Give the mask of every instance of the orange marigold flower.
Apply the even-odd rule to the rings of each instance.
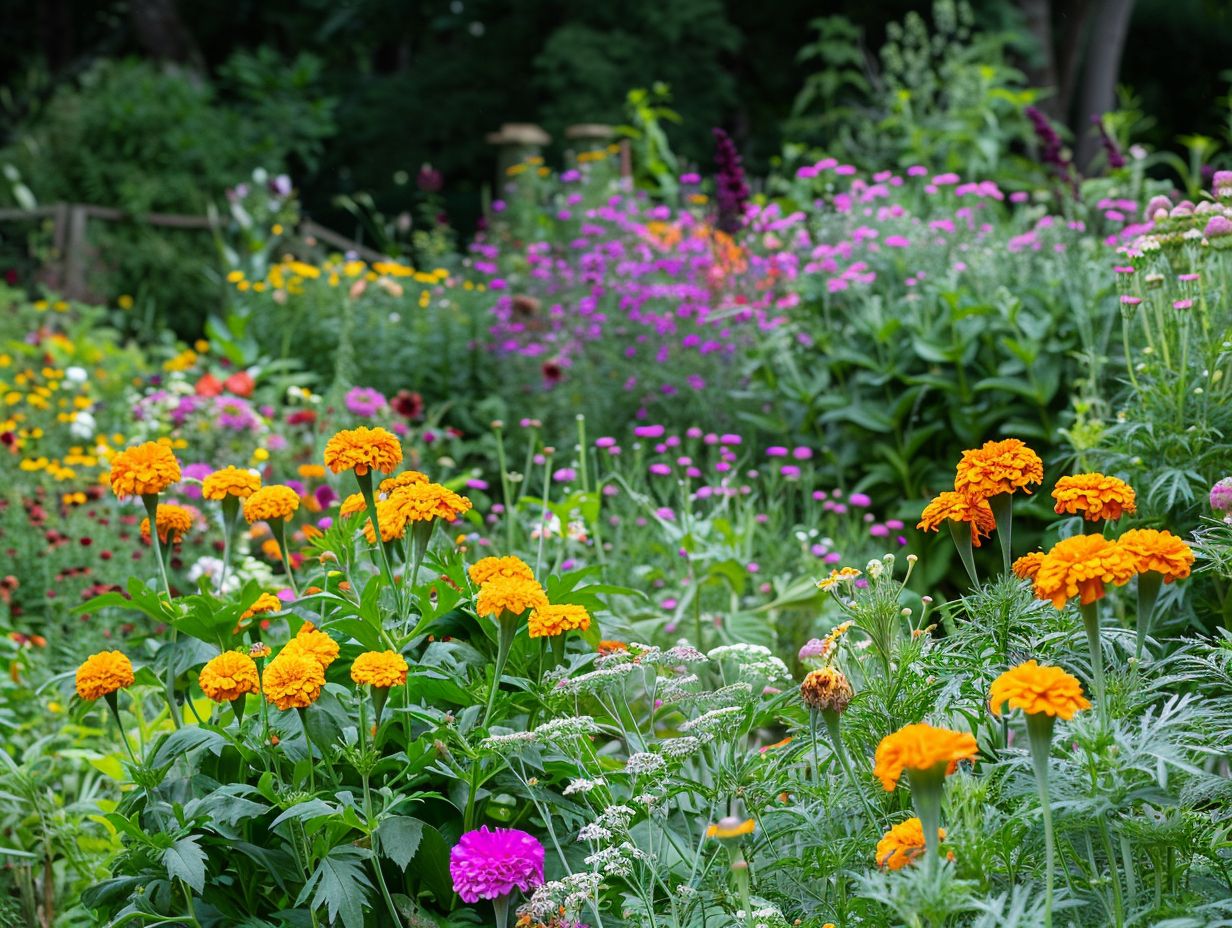
[[[878,866],[894,871],[902,869],[912,863],[925,852],[925,842],[922,823],[918,817],[912,817],[894,826],[879,840],[876,850],[876,861]],[[938,840],[944,840],[946,836],[945,829],[938,828]]]
[[[1051,494],[1056,501],[1055,512],[1059,514],[1082,514],[1087,521],[1111,520],[1120,518],[1123,513],[1136,513],[1136,499],[1134,490],[1121,479],[1098,473],[1085,473],[1061,477]]]
[[[950,521],[966,522],[970,524],[972,545],[976,547],[981,546],[981,536],[987,536],[995,527],[995,519],[986,498],[973,497],[957,491],[946,491],[941,493],[926,506],[921,515],[917,528],[932,531],[938,531],[943,522]]]
[[[497,618],[504,612],[519,615],[528,610],[546,607],[548,603],[546,593],[535,580],[518,577],[497,577],[482,586],[477,597],[476,610],[479,615]]]
[[[601,640],[598,644],[596,650],[601,655],[606,655],[628,650],[628,645],[623,642],[615,640]]]
[[[172,504],[158,504],[156,511],[156,524],[159,540],[165,543],[179,543],[185,535],[193,529],[194,513],[185,507]],[[140,524],[140,532],[143,539],[148,542],[150,538],[149,518],[145,517]]]
[[[258,673],[255,662],[249,655],[235,651],[227,651],[210,660],[199,674],[199,684],[204,694],[211,700],[221,703],[234,701],[249,693],[257,693],[259,689]]]
[[[361,493],[355,493],[347,496],[340,505],[339,512],[339,517],[346,517],[358,513],[366,512],[366,501]]]
[[[261,478],[252,471],[229,466],[216,471],[205,477],[202,483],[202,497],[208,500],[220,501],[230,497],[245,499],[261,488]]]
[[[264,554],[271,559],[281,561],[282,557],[281,548],[277,541],[273,539],[268,539],[261,544],[261,549]]]
[[[293,653],[300,653],[310,657],[320,663],[323,669],[328,668],[338,656],[340,649],[338,643],[327,634],[316,629],[306,622],[294,638],[285,646],[280,654]]]
[[[1029,485],[1042,483],[1043,477],[1043,465],[1038,455],[1020,440],[1012,439],[986,442],[980,449],[964,451],[957,468],[954,486],[955,491],[977,499],[983,499],[1021,489],[1030,494]]]
[[[418,471],[410,470],[385,479],[380,482],[378,489],[380,493],[388,495],[400,487],[421,484],[426,484],[430,482],[429,478],[424,474]]]
[[[282,610],[283,605],[280,599],[275,595],[268,593],[261,593],[251,606],[241,615],[241,620],[248,619],[259,614],[275,612]]]
[[[1161,574],[1165,583],[1188,577],[1195,558],[1193,552],[1184,540],[1167,531],[1148,529],[1135,529],[1124,532],[1117,540],[1117,544],[1133,558],[1138,573],[1155,572]]]
[[[325,682],[324,669],[318,661],[306,654],[285,649],[265,667],[262,682],[262,688],[268,701],[282,710],[307,708],[319,698]]]
[[[1007,703],[1010,709],[1018,708],[1030,715],[1042,714],[1069,720],[1076,712],[1090,708],[1091,704],[1084,696],[1080,682],[1061,668],[1038,664],[1037,660],[1030,660],[1004,672],[993,682],[990,692],[990,707],[993,714],[1000,715]]]
[[[391,650],[380,652],[366,652],[358,656],[353,662],[350,674],[353,681],[360,685],[369,685],[380,688],[387,688],[405,683],[407,678],[408,664],[401,655]]]
[[[327,443],[324,454],[324,462],[335,474],[349,469],[362,477],[372,470],[390,473],[402,462],[403,454],[399,439],[384,428],[361,427],[355,429],[338,431]]]
[[[805,677],[800,686],[800,694],[806,705],[813,709],[841,713],[847,709],[854,695],[853,688],[844,674],[835,668],[828,667],[810,671]]]
[[[1014,574],[1021,579],[1034,579],[1045,556],[1044,551],[1035,551],[1018,558],[1012,565],[1011,569]]]
[[[84,700],[93,701],[132,685],[135,679],[132,666],[128,656],[117,650],[97,652],[89,656],[76,670],[75,684],[78,695]]]
[[[114,494],[121,499],[133,496],[144,496],[158,494],[181,479],[180,466],[173,452],[167,445],[157,442],[148,442],[119,452],[111,459],[110,482]]]
[[[472,507],[470,500],[439,484],[430,483],[409,485],[395,489],[385,500],[377,502],[377,511],[383,542],[403,537],[408,524],[441,519],[452,521]],[[370,543],[375,543],[375,534],[370,520],[364,526],[365,535]]]
[[[322,465],[305,463],[300,465],[297,470],[300,477],[307,479],[318,479],[323,478],[326,474],[326,470]]]
[[[526,579],[534,579],[532,568],[517,556],[505,556],[503,557],[485,557],[468,567],[468,574],[471,581],[477,585],[481,585],[496,577],[520,577]]]
[[[257,490],[244,501],[243,509],[245,518],[250,524],[261,521],[289,520],[299,507],[299,495],[291,488],[284,485],[271,485]]]
[[[591,618],[585,607],[579,605],[563,604],[551,604],[533,609],[529,619],[529,637],[533,638],[558,636],[572,630],[586,631],[590,627]]]
[[[922,723],[907,725],[882,739],[875,752],[875,765],[874,774],[881,782],[886,791],[892,791],[904,771],[929,771],[943,764],[946,775],[952,774],[961,760],[975,760],[977,749],[976,741],[971,734],[935,727]]]
[[[1079,535],[1058,542],[1044,557],[1034,579],[1035,594],[1040,599],[1051,600],[1056,609],[1062,609],[1069,599],[1079,595],[1084,606],[1105,596],[1105,583],[1124,584],[1136,574],[1136,564],[1132,556],[1116,543],[1098,535]]]

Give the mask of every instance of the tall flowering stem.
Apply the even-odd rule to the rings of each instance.
[[[375,537],[375,546],[379,553],[373,557],[377,567],[382,574],[395,599],[396,607],[400,613],[403,611],[400,591],[395,583],[388,551],[380,529],[378,512],[374,494],[372,474],[370,470],[363,474],[355,473],[360,492],[365,501],[368,515]]]
[[[1056,717],[1042,713],[1027,713],[1027,730],[1033,766],[1041,804],[1045,838],[1046,862],[1045,927],[1051,928],[1055,872],[1055,843],[1049,787],[1049,759],[1052,733]]]
[[[1081,604],[1081,613],[1087,640],[1092,669],[1093,686],[1101,720],[1106,720],[1108,711],[1105,696],[1105,682],[1098,610],[1098,601]]]
[[[946,762],[941,762],[927,769],[908,769],[907,776],[911,793],[912,804],[921,822],[924,836],[927,860],[926,865],[930,874],[935,874],[939,859],[940,847],[938,832],[941,821],[941,810],[947,766]]]
[[[1154,611],[1163,580],[1163,575],[1155,571],[1149,571],[1138,575],[1135,658],[1140,661],[1143,653],[1145,639],[1149,635]]]
[[[1008,576],[1011,570],[1012,554],[1012,539],[1013,495],[1008,493],[1002,493],[991,497],[988,501],[996,522],[996,529],[1003,557],[1003,573]]]
[[[498,647],[492,682],[486,707],[480,726],[487,724],[494,709],[503,673],[518,630],[519,615],[511,613],[507,609],[501,613],[498,621]]]
[[[950,520],[946,523],[962,563],[974,587],[978,589],[979,585],[979,580],[973,556],[973,550],[970,530],[966,524],[962,522]]]
[[[238,497],[228,495],[222,502],[221,506],[224,532],[224,543],[223,562],[220,573],[217,591],[220,597],[224,594],[227,575],[230,568],[235,536],[240,516],[240,501]]]
[[[169,607],[172,596],[165,562],[163,557],[157,524],[158,494],[143,494],[141,498],[147,511],[151,528],[150,535],[152,549],[159,568],[164,590],[167,596]],[[178,707],[175,694],[175,680],[174,661],[168,659],[164,684],[165,692],[173,725],[177,730],[182,726],[181,713]],[[169,647],[174,647],[178,636],[178,630],[173,623]]]
[[[286,543],[286,522],[280,519],[276,519],[270,523],[272,532],[279,547],[279,551],[284,568],[288,584],[296,600],[300,599],[293,572],[290,555]]]

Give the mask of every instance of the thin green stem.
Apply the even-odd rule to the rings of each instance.
[[[1138,576],[1135,658],[1140,661],[1143,653],[1145,640],[1150,634],[1153,614],[1163,578],[1161,574],[1155,571],[1148,571]]]
[[[286,543],[286,521],[281,519],[274,519],[271,523],[271,528],[279,548],[279,552],[288,584],[296,601],[300,598],[293,574],[290,555]]]
[[[1081,605],[1081,612],[1092,666],[1093,684],[1101,720],[1106,720],[1109,715],[1105,697],[1106,693],[1098,610],[1098,601]]]
[[[988,501],[993,513],[1002,554],[1003,564],[1003,573],[1009,576],[1012,559],[1012,538],[1013,496],[1009,493],[1001,493],[988,499]]]
[[[1045,928],[1051,928],[1055,872],[1055,843],[1049,789],[1049,761],[1052,730],[1056,719],[1043,713],[1027,715],[1027,727],[1033,765],[1038,788],[1044,827],[1046,860]]]

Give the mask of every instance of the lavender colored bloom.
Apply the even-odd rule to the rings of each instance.
[[[803,661],[814,658],[821,657],[825,652],[825,643],[820,639],[816,638],[812,638],[798,650],[798,660]]]
[[[524,892],[544,883],[544,847],[535,837],[522,830],[499,828],[493,830],[483,827],[464,833],[450,852],[450,869],[454,889],[465,902],[474,903],[480,900],[494,900],[510,895],[515,888]]]
[[[718,229],[729,234],[739,231],[745,224],[745,214],[750,198],[750,194],[739,153],[734,143],[726,131],[717,127],[712,131],[716,142],[715,162],[717,167],[716,178],[716,203],[718,211],[716,225]]]
[[[1207,239],[1220,238],[1225,236],[1232,235],[1232,221],[1223,215],[1211,217],[1204,230],[1203,234]]]
[[[255,429],[259,424],[259,420],[248,402],[242,398],[232,396],[216,397],[216,412],[219,424],[225,428],[237,431],[245,431]]]
[[[350,412],[356,415],[372,418],[385,411],[389,407],[386,397],[378,391],[372,388],[362,387],[354,387],[345,395],[345,405]]]
[[[1210,490],[1210,505],[1214,510],[1227,513],[1232,512],[1232,477],[1226,477],[1218,481]]]
[[[633,430],[635,436],[642,438],[658,438],[663,436],[665,432],[664,426],[655,424],[657,425],[636,426]]]
[[[552,477],[555,482],[562,483],[569,483],[576,479],[576,471],[572,468],[561,468],[554,471]]]
[[[657,462],[650,465],[648,469],[652,475],[661,476],[666,476],[671,474],[671,468],[667,463]]]
[[[857,492],[850,495],[847,499],[851,505],[863,508],[871,506],[872,500],[867,494]]]

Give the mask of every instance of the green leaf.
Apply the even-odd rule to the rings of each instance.
[[[423,835],[423,823],[417,819],[403,816],[391,816],[383,820],[378,827],[376,833],[379,840],[379,848],[381,853],[396,864],[404,872],[418,850]]]
[[[310,799],[304,802],[297,803],[286,810],[271,823],[270,828],[275,828],[284,822],[293,820],[307,822],[336,815],[338,811],[336,807],[319,799]]]
[[[326,907],[331,923],[340,920],[344,928],[363,928],[364,914],[368,892],[372,887],[363,869],[363,863],[367,858],[367,852],[352,846],[335,847],[326,858],[321,860],[296,900],[296,905],[302,904],[312,893],[311,907],[316,908]]]
[[[190,835],[179,839],[163,853],[162,860],[170,878],[182,880],[198,894],[204,890],[206,854],[198,845],[196,836]]]
[[[177,758],[199,748],[206,747],[216,756],[220,755],[227,742],[225,737],[211,729],[199,726],[181,728],[166,737],[159,746],[151,763],[156,767],[171,763]]]

